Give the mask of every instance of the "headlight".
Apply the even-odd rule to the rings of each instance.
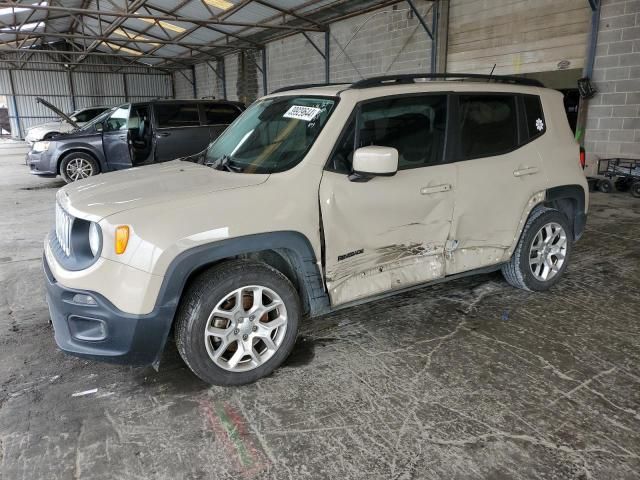
[[[37,153],[38,152],[42,152],[48,150],[50,143],[49,141],[37,141],[39,142],[35,142],[32,148],[32,151]]]
[[[97,223],[91,221],[89,228],[89,243],[90,249],[94,257],[99,253],[101,240],[100,228]]]

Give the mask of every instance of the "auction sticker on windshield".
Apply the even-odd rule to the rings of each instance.
[[[304,106],[296,105],[292,105],[289,109],[284,115],[284,118],[288,118],[306,121],[309,122],[313,120],[322,110],[320,108]]]

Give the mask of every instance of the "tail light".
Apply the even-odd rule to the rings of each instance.
[[[582,147],[580,147],[579,161],[582,168],[583,169],[585,168],[586,164],[586,153],[584,148]]]

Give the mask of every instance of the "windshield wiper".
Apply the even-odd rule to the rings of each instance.
[[[218,170],[225,170],[231,172],[237,173],[241,173],[243,169],[237,165],[233,165],[233,162],[230,156],[226,154],[212,162],[206,162],[205,165],[214,168]]]

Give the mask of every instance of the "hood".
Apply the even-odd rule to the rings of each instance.
[[[28,129],[28,133],[42,132],[40,131],[47,133],[51,131],[58,131],[62,130],[64,131],[71,130],[73,127],[65,122],[61,121],[53,121],[42,124],[38,124]]]
[[[124,170],[100,175],[67,185],[58,191],[57,199],[70,214],[94,221],[98,221],[107,216],[124,211],[145,206],[189,198],[214,192],[251,186],[260,184],[268,180],[269,174],[245,174],[220,171],[198,164],[177,160],[169,162]]]
[[[63,112],[53,105],[45,100],[37,96],[36,101],[41,104],[55,112],[62,120],[68,123],[75,128],[79,128],[78,124],[75,122],[68,116]]]

